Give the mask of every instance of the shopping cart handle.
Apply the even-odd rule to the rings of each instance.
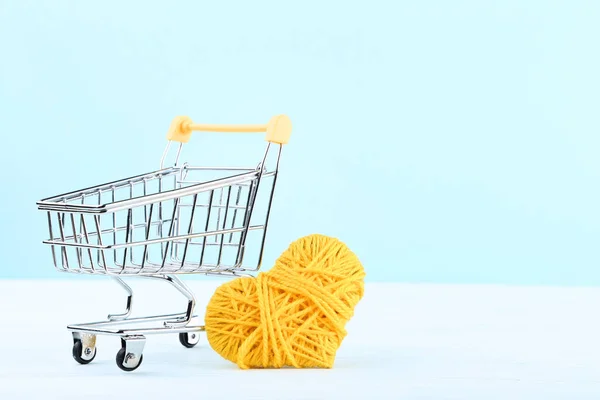
[[[287,144],[291,135],[292,126],[291,121],[286,115],[279,115],[272,117],[268,124],[262,125],[231,125],[209,124],[200,124],[194,123],[188,116],[177,116],[172,122],[167,135],[168,140],[184,143],[188,142],[191,136],[192,131],[223,132],[239,133],[248,132],[266,132],[266,140],[272,143],[283,144]]]

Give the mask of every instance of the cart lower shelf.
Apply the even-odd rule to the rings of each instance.
[[[148,317],[130,318],[116,318],[103,321],[70,325],[66,328],[73,334],[73,358],[81,364],[88,364],[93,361],[96,356],[96,343],[97,335],[119,336],[121,340],[121,349],[117,352],[116,363],[119,368],[128,372],[137,369],[143,361],[143,351],[146,339],[145,335],[174,333],[178,334],[180,343],[187,348],[193,348],[200,340],[199,332],[206,330],[204,326],[198,324],[199,320],[197,314],[188,319],[186,313],[179,313]],[[149,322],[154,322],[153,326],[130,328],[126,326]],[[157,321],[163,324],[157,325]]]

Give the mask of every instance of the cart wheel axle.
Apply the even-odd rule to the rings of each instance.
[[[95,335],[74,333],[73,336],[73,343],[72,354],[74,359],[79,363],[84,365],[89,363],[93,361],[96,356],[96,349],[95,345],[96,337]]]
[[[196,346],[199,342],[200,338],[200,335],[196,332],[188,332],[190,333],[182,332],[184,333],[179,333],[179,340],[182,345],[187,348],[192,348]]]
[[[136,336],[122,337],[121,340],[122,346],[116,356],[116,364],[121,369],[128,372],[133,371],[139,367],[143,360],[143,350],[145,343],[145,337],[140,335],[141,336]]]
[[[96,348],[92,348],[86,347],[84,350],[81,340],[75,340],[75,342],[72,350],[73,358],[79,363],[84,365],[89,363],[93,361],[96,355]]]

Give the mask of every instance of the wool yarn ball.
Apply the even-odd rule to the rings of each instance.
[[[365,271],[357,256],[343,243],[337,239],[323,235],[313,234],[294,241],[280,256],[271,271],[259,273],[256,277],[243,277],[232,280],[218,287],[207,305],[205,317],[205,328],[209,344],[219,355],[243,368],[331,368],[334,364],[336,353],[347,334],[345,326],[354,314],[354,308],[364,295],[364,283]]]

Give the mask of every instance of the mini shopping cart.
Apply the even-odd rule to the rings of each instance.
[[[194,295],[178,276],[182,274],[203,274],[235,277],[252,274],[260,269],[282,147],[287,143],[291,134],[291,121],[284,115],[274,116],[267,125],[217,125],[197,124],[187,117],[177,117],[172,122],[167,135],[168,142],[161,159],[160,168],[152,172],[51,197],[37,202],[38,209],[46,212],[50,238],[42,242],[50,246],[54,267],[63,272],[110,276],[128,293],[125,313],[109,314],[106,321],[70,325],[66,328],[73,334],[73,356],[80,364],[88,364],[96,357],[96,335],[113,335],[121,338],[121,347],[116,356],[116,364],[124,371],[134,371],[142,362],[146,334],[177,333],[183,346],[190,348],[199,342],[199,332],[205,331],[194,312],[196,301]],[[193,131],[220,132],[266,132],[266,151],[256,167],[202,167],[179,163],[182,147],[190,138]],[[133,291],[123,280],[129,277],[145,277],[167,282],[188,298],[187,310],[182,313],[131,318]],[[164,167],[173,142],[179,142],[173,166]],[[150,323],[152,327],[132,328],[136,323]],[[275,167],[267,169],[271,162]]]

